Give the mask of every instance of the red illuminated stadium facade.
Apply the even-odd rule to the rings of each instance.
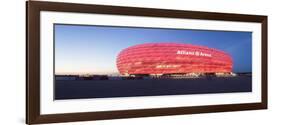
[[[144,44],[140,44],[125,49],[120,52],[117,58],[117,67],[121,75],[172,75],[201,74],[230,74],[232,71],[232,59],[230,55],[222,51],[215,49],[202,46],[193,45],[189,44],[177,43],[148,43]]]

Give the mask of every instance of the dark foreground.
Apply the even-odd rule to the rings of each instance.
[[[194,94],[221,93],[240,92],[252,92],[252,82],[251,77],[243,76],[237,76],[239,77],[217,78],[219,77],[209,78],[182,79],[177,80],[173,79],[166,79],[158,80],[160,79],[140,80],[87,80],[56,80],[55,87],[55,99],[71,99],[94,98],[122,97],[143,96],[148,96],[171,95]]]

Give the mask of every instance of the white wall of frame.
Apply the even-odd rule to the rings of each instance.
[[[163,125],[180,124],[198,125],[207,124],[225,125],[250,124],[278,124],[281,111],[281,102],[280,98],[281,92],[281,86],[279,73],[281,61],[280,55],[281,51],[280,46],[281,46],[280,29],[281,15],[279,14],[281,10],[279,1],[275,0],[257,0],[253,1],[237,0],[233,1],[223,0],[214,0],[210,1],[202,0],[171,0],[169,1],[157,0],[105,0],[52,0],[50,1],[63,1],[109,5],[131,6],[140,7],[174,9],[187,10],[208,11],[219,12],[252,14],[267,15],[269,16],[269,75],[268,79],[269,89],[269,109],[267,110],[246,111],[202,114],[190,115],[167,116],[161,117],[139,118],[112,120],[93,121],[85,122],[61,123],[60,125],[90,125],[94,124],[99,125],[128,125],[159,124]],[[1,116],[0,121],[1,124],[18,125],[24,124],[25,114],[25,0],[8,0],[6,1],[1,1],[0,8],[1,9],[0,14],[1,15],[0,28],[1,33],[0,38],[0,55],[1,59],[0,66],[1,71],[0,78],[1,76],[0,98],[2,99],[0,105]]]

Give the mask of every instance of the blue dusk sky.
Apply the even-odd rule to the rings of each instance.
[[[81,25],[69,25],[55,24],[55,73],[58,74],[117,74],[118,72],[116,64],[116,57],[121,50],[137,44],[158,42],[168,42],[185,43],[210,47],[224,51],[230,54],[233,60],[233,72],[252,72],[252,33],[248,32],[215,31],[199,30],[177,29],[164,29],[148,28],[126,27],[91,26]]]

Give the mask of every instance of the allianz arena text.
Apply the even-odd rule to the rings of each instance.
[[[218,73],[229,74],[232,72],[233,62],[231,56],[225,52],[215,49],[196,45],[180,43],[144,43],[146,44],[141,44],[129,47],[125,49],[120,52],[117,58],[117,67],[121,75],[160,75],[183,74],[191,74],[189,73],[197,74]]]

